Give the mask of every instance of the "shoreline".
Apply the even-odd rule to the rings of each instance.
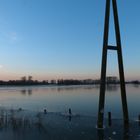
[[[100,86],[99,82],[98,84],[60,84],[62,85],[58,84],[28,84],[24,83],[26,84],[0,84],[0,87],[13,87],[14,86],[19,87],[34,86],[43,86],[56,87],[56,86],[58,87],[69,86],[67,87],[72,86]],[[139,87],[140,83],[126,82],[124,83],[127,85],[138,85]],[[121,84],[119,83],[112,83],[108,84],[105,85],[109,86],[116,86]]]

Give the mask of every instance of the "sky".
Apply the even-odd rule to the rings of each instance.
[[[100,78],[101,64],[103,41],[105,6],[105,0],[0,0],[0,80],[19,79],[23,76],[33,75],[33,79],[42,80],[63,78],[84,79],[89,78],[96,79]],[[118,4],[118,8],[122,43],[123,57],[125,74],[126,80],[140,80],[140,67],[139,63],[140,57],[140,14],[140,0],[117,0]],[[113,75],[118,77],[118,65],[116,52],[109,51],[108,56],[108,62],[107,75],[109,76]],[[110,21],[109,42],[110,45],[115,45],[115,39],[112,12],[111,15]]]

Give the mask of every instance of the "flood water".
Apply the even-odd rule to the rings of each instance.
[[[139,109],[140,103],[140,85],[126,85],[128,105],[130,118],[130,127],[126,128],[123,127],[122,111],[120,89],[119,85],[111,85],[107,86],[106,90],[105,113],[104,126],[106,127],[102,130],[98,130],[96,126],[99,94],[99,86],[95,85],[87,86],[39,86],[5,87],[0,87],[0,139],[9,140],[39,140],[47,140],[45,139],[54,140],[78,140],[76,139],[85,140],[92,140],[97,139],[102,140],[106,139],[123,140],[131,140],[140,139],[140,122],[138,122]],[[107,115],[108,110],[112,113],[112,126],[108,126]],[[70,107],[72,111],[72,116],[69,116],[68,113]],[[47,113],[44,113],[43,109],[47,109]]]
[[[70,107],[74,113],[82,115],[91,116],[97,116],[98,103],[99,95],[99,86],[92,85],[82,86],[84,85],[80,86],[36,86],[14,87],[0,87],[0,106],[7,108],[15,109],[18,108],[22,108],[26,110],[35,111],[40,111],[46,108],[48,112],[67,112]],[[106,89],[105,111],[105,116],[109,110],[110,111],[112,112],[112,117],[115,118],[122,118],[122,109],[121,98],[120,89],[119,85],[109,85]],[[140,86],[138,85],[126,85],[127,96],[128,104],[129,114],[132,119],[137,118],[137,117],[140,112],[139,108],[140,104]]]

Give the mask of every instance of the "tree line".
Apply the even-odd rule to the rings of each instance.
[[[5,81],[1,80],[0,83],[0,85],[18,85],[16,86],[20,85],[18,86],[23,85],[89,85],[100,84],[100,80],[86,79],[82,80],[72,79],[66,79],[50,80],[43,80],[41,81],[35,80],[34,81],[32,76],[25,77],[27,76],[22,76],[20,80],[13,80]],[[107,77],[106,83],[109,84],[119,84],[119,80],[118,79],[113,77],[114,78],[109,77],[108,79]],[[140,81],[136,80],[134,81],[125,82],[128,84],[130,83],[133,84],[140,84]]]

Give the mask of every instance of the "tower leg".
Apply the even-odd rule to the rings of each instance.
[[[104,109],[105,95],[106,79],[106,74],[107,58],[107,52],[108,38],[109,28],[109,24],[110,8],[110,0],[107,0],[106,3],[105,21],[104,30],[104,38],[103,45],[102,60],[101,76],[100,85],[100,89],[99,104],[98,116],[98,120],[97,124],[98,128],[103,128],[104,111]]]
[[[118,16],[117,5],[116,0],[112,0],[113,4],[114,22],[115,20],[114,25],[115,23],[115,31],[116,35],[117,45],[118,51],[117,49],[118,61],[119,70],[120,82],[121,93],[122,107],[123,111],[124,125],[128,125],[129,123],[128,107],[127,104],[126,92],[125,81],[124,75],[123,60],[122,54],[121,41],[120,31],[119,24],[119,20]]]

